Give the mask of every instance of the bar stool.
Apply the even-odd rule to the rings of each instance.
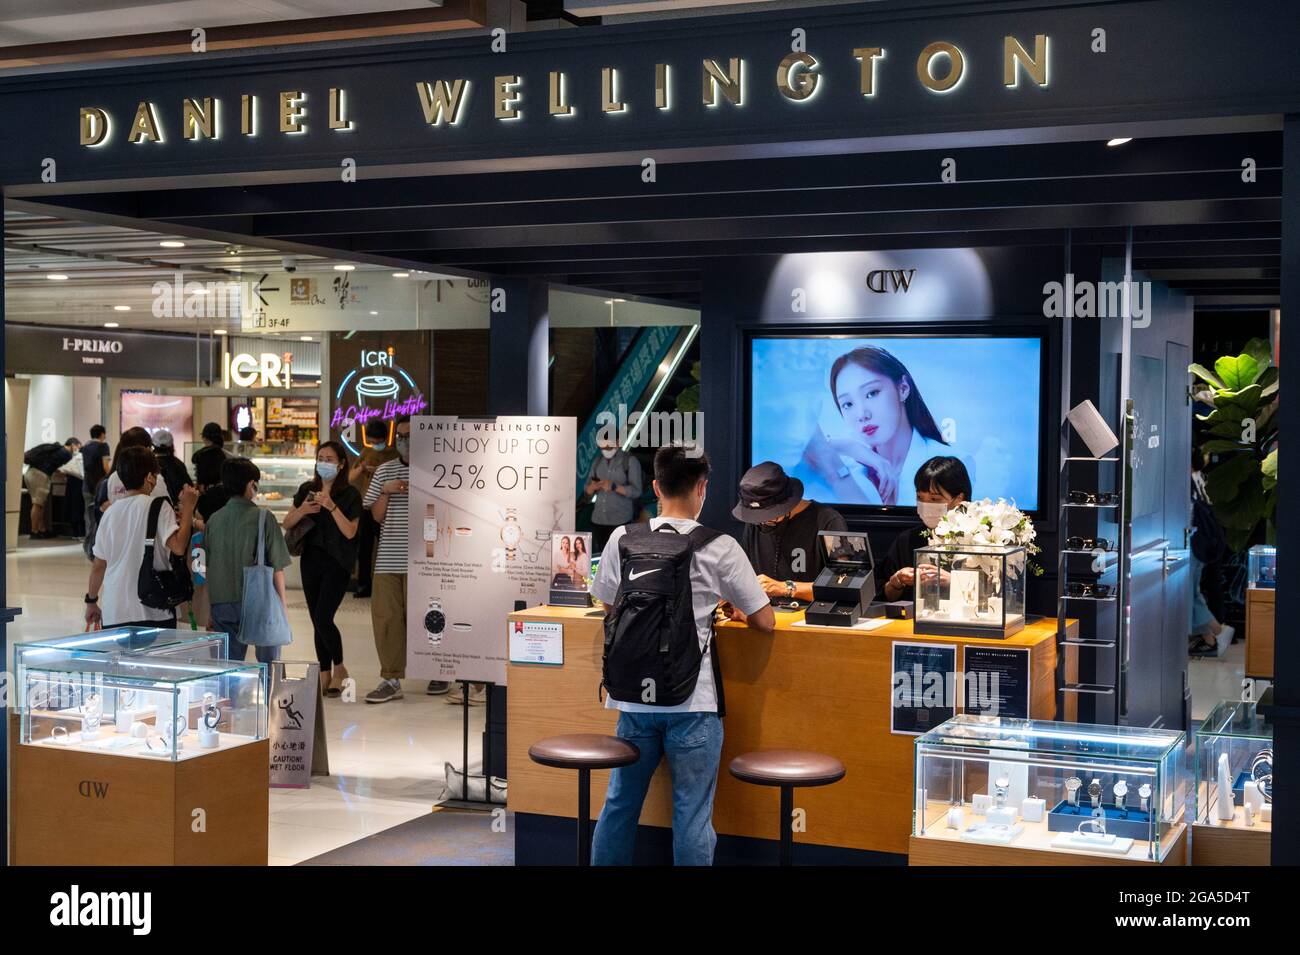
[[[636,763],[640,757],[639,749],[633,744],[620,738],[596,734],[574,734],[545,738],[529,746],[528,755],[533,761],[546,766],[579,771],[577,865],[586,867],[591,865],[590,775],[592,770],[618,768]]]
[[[793,839],[792,835],[793,791],[795,787],[812,787],[828,785],[839,781],[847,773],[844,764],[835,757],[814,752],[795,750],[765,750],[746,753],[735,757],[728,766],[731,774],[739,780],[757,785],[780,787],[780,849],[779,864],[786,867],[792,864]]]

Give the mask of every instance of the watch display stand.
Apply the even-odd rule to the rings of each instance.
[[[1143,811],[1136,806],[1120,808],[1111,804],[1106,804],[1100,807],[1104,811],[1105,830],[1108,834],[1142,840],[1152,839],[1156,822],[1155,816],[1149,811]],[[1094,811],[1086,796],[1080,800],[1080,805],[1071,805],[1066,799],[1059,802],[1048,815],[1048,830],[1056,832],[1075,832],[1080,822],[1094,817]]]
[[[1193,865],[1269,865],[1271,857],[1273,738],[1273,724],[1257,703],[1228,700],[1216,705],[1195,732],[1194,781],[1196,811],[1192,843]]]
[[[814,626],[852,628],[865,616],[881,616],[884,610],[870,610],[876,591],[872,556],[867,536],[832,532],[819,532],[818,541],[825,559],[825,565],[813,585],[813,601],[805,612],[805,623]]]

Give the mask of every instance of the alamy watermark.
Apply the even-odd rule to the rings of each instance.
[[[907,670],[895,671],[892,677],[892,706],[899,709],[928,709],[945,708],[955,710],[958,700],[958,687],[964,691],[961,697],[966,711],[983,716],[1000,716],[1000,675],[995,672],[968,672],[960,675],[950,672],[925,670],[919,663]]]
[[[682,446],[688,457],[699,457],[703,452],[703,413],[675,411],[630,412],[625,404],[619,404],[616,411],[606,410],[596,414],[597,428],[596,439],[598,446],[628,448]]]
[[[1050,318],[1123,318],[1126,314],[1132,316],[1132,328],[1146,328],[1151,324],[1152,282],[1134,282],[1127,280],[1108,282],[1077,281],[1072,273],[1066,273],[1064,282],[1050,281],[1043,286],[1043,316]]]

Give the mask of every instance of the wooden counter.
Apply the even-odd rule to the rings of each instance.
[[[739,783],[725,769],[733,756],[755,749],[800,748],[832,754],[846,763],[847,777],[830,787],[797,790],[794,805],[806,811],[807,831],[795,834],[795,842],[906,855],[913,817],[913,736],[890,733],[892,642],[905,640],[958,646],[956,668],[962,672],[964,645],[984,645],[1030,649],[1032,719],[1056,718],[1056,618],[1035,622],[1005,641],[913,635],[912,621],[891,621],[875,631],[791,627],[803,614],[778,614],[777,633],[767,635],[738,624],[724,624],[716,631],[726,701],[725,735],[713,821],[718,834],[775,840],[778,810],[776,790]],[[576,777],[570,772],[536,765],[526,753],[536,739],[581,731],[613,734],[619,713],[604,708],[599,698],[603,636],[601,611],[540,607],[511,614],[511,620],[560,622],[564,625],[564,666],[509,664],[508,726],[509,806],[514,812],[573,818],[576,813]],[[641,818],[642,825],[671,827],[671,802],[666,763],[654,778]],[[603,803],[609,773],[592,773],[592,814],[595,819]],[[1077,622],[1069,621],[1070,635],[1077,634]]]

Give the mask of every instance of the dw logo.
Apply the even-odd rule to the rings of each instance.
[[[106,799],[110,783],[90,780],[82,780],[78,786],[78,792],[82,797],[89,798]]]
[[[917,269],[898,269],[874,270],[867,273],[865,282],[867,289],[876,294],[883,294],[887,292],[907,292]]]

